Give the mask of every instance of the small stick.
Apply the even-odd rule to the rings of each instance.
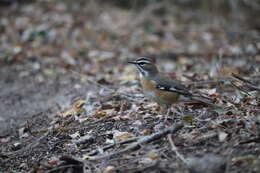
[[[64,155],[60,157],[61,162],[62,161],[64,161],[68,164],[77,165],[83,169],[83,173],[87,173],[87,172],[86,168],[88,167],[91,171],[91,168],[94,168],[95,170],[95,166],[90,162],[86,160],[76,157],[67,155]]]
[[[104,159],[110,159],[108,158],[114,157],[118,155],[120,155],[134,151],[140,148],[141,145],[146,144],[159,139],[165,136],[170,133],[174,133],[181,129],[183,126],[183,124],[177,124],[177,125],[167,128],[166,129],[159,132],[151,135],[149,136],[144,137],[140,139],[136,142],[124,149],[116,152],[97,157],[96,157],[89,159],[94,161]]]
[[[249,96],[251,96],[251,94],[249,93],[241,87],[237,86],[234,82],[231,82],[232,85],[239,90],[243,92]]]
[[[42,140],[47,137],[50,133],[50,131],[47,131],[46,133],[31,143],[25,147],[19,150],[12,152],[4,153],[8,156],[15,156],[24,152],[27,156],[28,155],[30,154],[29,150],[30,151],[35,148],[39,145],[40,145]]]
[[[208,132],[208,133],[198,137],[194,139],[195,144],[201,143],[207,141],[212,138],[217,137],[217,133],[215,132]]]
[[[74,167],[79,168],[83,167],[80,165],[75,165],[71,164],[69,165],[65,165],[56,167],[50,170],[46,171],[46,173],[49,173],[56,172],[62,169],[71,168],[76,168]]]
[[[232,75],[233,77],[242,81],[246,83],[254,84],[252,82],[246,79],[245,79],[242,77],[234,73],[232,73]]]
[[[260,137],[256,137],[258,138],[247,139],[249,140],[239,142],[238,145],[246,144],[254,142],[256,143],[260,143]]]
[[[129,143],[137,141],[139,138],[137,137],[132,137],[134,138],[130,138],[123,141],[118,142],[104,146],[104,147],[100,150],[105,151],[109,149],[112,148],[117,145],[120,145]],[[100,149],[96,149],[98,150],[95,150],[87,154],[87,155],[91,156],[95,155],[99,153]]]
[[[250,81],[236,74],[232,73],[232,76],[237,79],[246,83],[248,87],[254,90],[260,91],[260,87],[256,86],[254,85],[256,84],[254,84]]]
[[[172,134],[168,134],[167,136],[170,144],[172,148],[172,151],[174,151],[177,157],[187,165],[188,162],[187,161],[184,157],[184,156],[179,153],[177,148],[174,143],[172,139]]]

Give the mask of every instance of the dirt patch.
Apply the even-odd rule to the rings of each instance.
[[[42,114],[46,115],[51,116],[59,111],[59,105],[68,105],[72,101],[78,97],[85,97],[85,89],[81,90],[73,89],[73,84],[72,79],[69,79],[69,76],[63,77],[62,76],[56,79],[53,79],[42,82],[43,83],[36,82],[34,76],[20,77],[21,73],[14,67],[2,67],[0,72],[1,78],[0,84],[1,88],[0,99],[2,103],[0,107],[1,115],[1,129],[1,137],[12,134],[11,132],[15,132],[17,128],[33,117]]]

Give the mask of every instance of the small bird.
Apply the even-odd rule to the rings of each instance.
[[[216,106],[200,96],[197,96],[193,94],[183,85],[178,81],[173,79],[168,76],[164,74],[159,72],[154,60],[149,58],[143,57],[141,57],[134,61],[130,61],[127,63],[133,64],[138,68],[139,72],[140,82],[143,89],[144,95],[150,99],[156,102],[160,105],[167,109],[167,118],[170,112],[170,108],[173,103],[175,103],[180,100],[186,100],[197,101],[201,103],[215,107]]]

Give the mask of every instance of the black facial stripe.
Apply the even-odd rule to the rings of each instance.
[[[137,65],[138,70],[144,75],[146,74],[145,70],[141,67],[143,66]]]

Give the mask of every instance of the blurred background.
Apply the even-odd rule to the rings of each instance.
[[[260,8],[260,2],[256,0],[221,0],[217,1],[199,0],[161,0],[145,0],[141,1],[113,0],[108,1],[96,0],[81,0],[77,1],[67,0],[0,0],[1,12],[0,30],[1,34],[1,63],[7,65],[28,61],[41,64],[34,68],[45,66],[50,66],[56,63],[64,69],[78,67],[84,65],[83,71],[88,71],[87,65],[92,63],[93,58],[106,59],[112,58],[119,59],[124,59],[124,57],[133,58],[137,56],[150,54],[157,55],[168,52],[168,53],[202,55],[208,55],[213,56],[217,54],[221,51],[224,55],[233,55],[254,54],[258,51],[260,22],[259,18]]]

